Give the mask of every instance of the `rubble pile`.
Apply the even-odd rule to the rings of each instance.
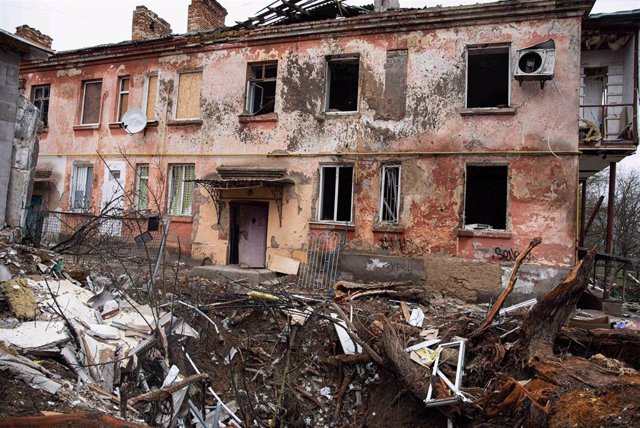
[[[188,276],[181,263],[168,264],[165,279],[141,285],[131,278],[103,276],[89,272],[83,280],[72,267],[61,264],[58,255],[15,245],[0,251],[9,274],[0,286],[0,387],[11,391],[0,407],[1,416],[66,417],[81,422],[88,412],[99,412],[103,417],[156,426],[430,426],[490,424],[494,426],[600,426],[637,424],[640,406],[639,337],[632,322],[622,329],[571,327],[588,321],[588,313],[572,311],[586,283],[584,275],[592,267],[589,255],[570,272],[566,280],[542,297],[505,307],[509,285],[495,304],[474,304],[429,293],[411,283],[364,284],[340,281],[324,294],[296,287],[294,275],[253,285],[241,280],[219,282]],[[516,282],[517,260],[511,278]]]

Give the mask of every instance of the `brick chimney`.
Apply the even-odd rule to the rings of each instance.
[[[192,0],[188,8],[188,18],[187,31],[191,32],[204,31],[225,27],[225,20],[227,13],[226,9],[215,0]]]
[[[53,39],[47,35],[44,34],[39,31],[38,30],[27,25],[23,25],[16,28],[16,35],[31,42],[47,49],[51,49]]]
[[[132,41],[138,41],[170,35],[172,31],[169,23],[144,6],[137,6],[133,13],[132,24]]]
[[[399,0],[375,0],[374,3],[374,11],[377,12],[385,12],[389,10],[400,9],[400,7]]]

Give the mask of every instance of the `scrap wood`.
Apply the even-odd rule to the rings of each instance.
[[[479,336],[493,321],[504,304],[507,297],[510,294],[514,287],[517,279],[517,273],[523,261],[533,249],[542,242],[541,238],[535,237],[528,245],[518,256],[516,259],[507,285],[489,312],[486,318],[471,335],[471,337]]]
[[[518,346],[524,361],[530,361],[534,356],[545,357],[553,357],[553,345],[558,334],[575,308],[576,304],[584,290],[588,285],[588,279],[593,269],[594,259],[596,252],[596,246],[587,253],[584,258],[577,263],[562,282],[540,298],[537,304],[532,307],[522,324],[520,340]]]
[[[209,379],[208,374],[204,373],[193,375],[183,380],[170,385],[170,386],[139,395],[129,400],[129,405],[134,405],[142,401],[146,402],[157,401],[161,401],[170,397],[174,393],[184,388],[193,383],[203,379]]]
[[[363,352],[358,354],[341,354],[327,357],[326,359],[321,362],[331,365],[350,364],[355,364],[366,363],[371,361],[371,356]]]
[[[382,365],[384,364],[384,361],[380,355],[368,344],[361,339],[354,333],[356,329],[352,323],[346,315],[340,306],[333,302],[329,305],[337,312],[339,316],[345,323],[348,327],[346,331],[350,338],[364,349],[364,350],[377,364]]]
[[[501,399],[500,403],[490,406],[486,411],[487,416],[493,416],[504,413],[513,413],[518,409],[523,401],[527,398],[537,407],[547,415],[551,409],[551,403],[545,396],[556,388],[551,384],[539,379],[535,379],[528,382],[524,385],[512,378],[508,378],[508,381],[502,387],[498,394]]]
[[[115,428],[146,428],[147,426],[120,419],[112,416],[104,415],[97,415],[94,413],[71,413],[64,414],[41,416],[11,417],[5,417],[0,420],[0,427],[12,428],[55,427],[59,427],[76,426],[88,428],[102,428],[106,427]]]
[[[565,348],[569,347],[574,353],[587,352],[591,353],[598,352],[610,358],[614,358],[625,362],[635,368],[640,368],[640,363],[637,356],[640,355],[640,332],[632,330],[599,329],[589,330],[577,328],[563,327],[558,334],[555,345]]]
[[[335,300],[339,302],[345,302],[366,296],[387,294],[392,295],[395,299],[399,299],[422,302],[427,302],[428,300],[424,287],[414,285],[411,281],[399,282],[375,283],[371,284],[359,283],[347,281],[338,281],[334,286],[335,296]]]

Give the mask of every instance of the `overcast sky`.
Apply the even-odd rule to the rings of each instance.
[[[0,28],[13,33],[18,25],[26,24],[35,28],[52,37],[54,50],[66,50],[108,43],[130,40],[132,13],[137,5],[144,5],[169,22],[174,33],[186,33],[187,15],[187,8],[192,0],[0,0]],[[272,0],[218,0],[228,11],[226,25],[234,25],[236,21],[243,21],[274,1]],[[597,0],[591,13],[610,12],[640,8],[640,0]],[[465,4],[485,3],[492,0],[400,0],[401,7],[451,6]],[[640,154],[625,159],[623,167],[640,168]],[[358,5],[372,4],[373,0],[348,0],[347,4]]]
[[[130,40],[132,13],[137,5],[144,5],[169,22],[174,33],[186,33],[187,11],[190,0],[0,0],[0,28],[13,33],[18,25],[27,24],[52,37],[54,50],[66,50],[108,43]],[[226,25],[232,25],[247,18],[273,2],[273,0],[218,0],[228,11]],[[640,8],[640,0],[597,0],[593,13]],[[470,4],[486,2],[482,0],[400,0],[401,7],[421,7],[438,5],[449,6],[463,4]],[[374,0],[348,0],[347,4],[359,5],[372,4]]]

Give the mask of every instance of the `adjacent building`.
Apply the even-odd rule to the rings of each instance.
[[[157,213],[172,219],[169,239],[197,259],[210,259],[213,263],[263,267],[275,255],[304,259],[309,235],[331,232],[347,233],[341,275],[367,279],[426,277],[428,286],[472,297],[498,289],[507,264],[537,235],[543,240],[524,267],[523,292],[550,284],[575,262],[580,225],[579,181],[634,152],[637,144],[637,21],[600,43],[596,39],[606,18],[586,19],[594,1],[519,0],[450,8],[398,9],[396,2],[377,2],[375,7],[363,8],[319,0],[310,8],[288,1],[232,28],[224,27],[225,8],[214,0],[193,0],[189,8],[188,33],[174,36],[168,23],[142,5],[133,12],[132,41],[58,53],[45,60],[24,61],[20,72],[35,103],[47,101],[38,170],[36,193],[49,211],[98,213],[106,207],[126,211]],[[131,134],[121,126],[125,112],[136,108],[147,118],[145,130]]]

